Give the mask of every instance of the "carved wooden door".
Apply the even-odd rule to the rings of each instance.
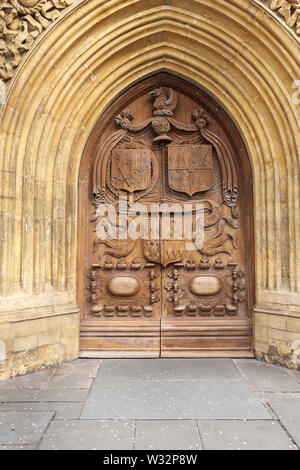
[[[234,127],[221,109],[201,91],[168,74],[161,74],[143,82],[130,90],[113,105],[99,122],[87,146],[80,173],[79,235],[81,248],[78,267],[79,289],[79,301],[81,308],[81,355],[93,357],[143,357],[252,356],[252,327],[251,320],[253,280],[252,215],[251,175],[245,149]]]

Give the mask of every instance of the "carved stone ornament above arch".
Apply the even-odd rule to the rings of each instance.
[[[21,61],[22,56],[31,49],[36,38],[54,22],[58,19],[64,9],[74,3],[74,0],[6,0],[0,2],[0,79],[5,81],[11,79],[15,70]]]
[[[300,36],[300,0],[259,0],[259,2],[269,8],[278,15],[279,19],[283,21],[289,29],[295,32],[298,37]]]
[[[75,2],[75,0],[7,0],[0,3],[0,79],[7,81],[11,79],[22,58],[32,47],[36,39],[57,20],[63,14],[64,10]],[[253,2],[270,10],[276,13],[281,20],[285,23],[287,27],[299,37],[300,33],[300,0],[255,0]]]

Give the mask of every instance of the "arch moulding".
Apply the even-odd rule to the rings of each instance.
[[[99,118],[122,92],[139,81],[160,71],[166,71],[197,85],[213,98],[233,120],[247,148],[253,175],[255,246],[255,328],[254,349],[258,357],[295,367],[293,343],[300,339],[300,271],[299,108],[295,103],[293,83],[297,80],[299,44],[296,32],[279,18],[278,9],[273,12],[255,0],[168,0],[80,0],[72,3],[37,39],[6,86],[6,99],[1,110],[0,137],[1,179],[0,324],[0,339],[6,344],[7,360],[0,367],[0,377],[6,377],[78,357],[79,317],[76,293],[78,176],[81,158],[90,134]]]

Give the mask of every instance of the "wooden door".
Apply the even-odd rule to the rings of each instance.
[[[133,87],[111,106],[96,126],[87,145],[80,172],[78,286],[78,294],[81,311],[81,355],[87,357],[191,357],[208,356],[247,357],[252,355],[252,327],[251,314],[253,303],[252,189],[250,168],[244,146],[235,128],[221,108],[211,99],[197,88],[167,74],[159,74]]]

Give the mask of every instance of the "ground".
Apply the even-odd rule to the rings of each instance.
[[[153,450],[247,449],[294,450],[300,448],[300,372],[290,370],[249,359],[159,359],[95,360],[81,359],[58,367],[45,369],[37,373],[0,382],[0,450],[11,449],[53,449]]]

